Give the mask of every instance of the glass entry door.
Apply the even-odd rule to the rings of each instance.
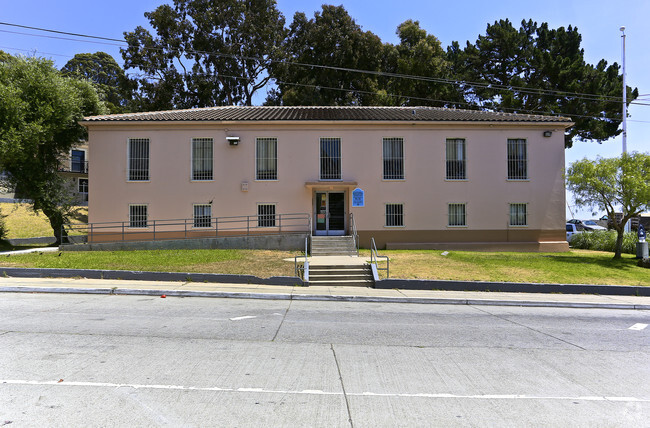
[[[315,197],[315,209],[314,213],[315,227],[315,235],[345,235],[345,192],[316,192]]]

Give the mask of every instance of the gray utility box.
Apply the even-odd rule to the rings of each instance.
[[[637,242],[636,247],[636,258],[640,259],[644,258],[648,258],[649,256],[648,242]]]

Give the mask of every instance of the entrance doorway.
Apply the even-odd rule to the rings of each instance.
[[[338,236],[345,235],[345,192],[332,192],[320,191],[315,193],[315,208],[314,212],[315,228],[315,235],[321,235]]]

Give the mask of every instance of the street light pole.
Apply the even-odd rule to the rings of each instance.
[[[622,41],[622,72],[623,94],[623,104],[622,133],[622,152],[627,154],[627,136],[626,121],[627,113],[626,90],[626,82],[625,59],[625,41],[626,37],[625,32],[625,26],[621,26],[620,30],[622,33],[621,39]]]

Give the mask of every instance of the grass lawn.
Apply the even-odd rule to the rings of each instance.
[[[36,214],[31,209],[29,204],[21,203],[0,203],[0,212],[6,216],[5,223],[8,230],[7,239],[14,239],[53,236],[53,231],[47,218],[44,214],[40,213]],[[88,212],[87,207],[77,207],[71,221],[73,223],[87,223],[87,218]]]
[[[259,277],[282,276],[294,276],[294,263],[282,260],[288,258],[293,258],[295,253],[282,251],[252,250],[153,250],[151,251],[117,251],[33,253],[29,254],[0,257],[0,266],[9,267],[60,268],[153,271],[187,272],[196,273],[251,274]]]
[[[450,251],[446,256],[442,256],[442,251],[428,250],[394,250],[390,251],[380,251],[380,255],[390,256],[390,278],[468,280],[516,282],[627,285],[650,285],[650,270],[636,266],[637,261],[632,254],[624,254],[621,260],[613,260],[613,253],[584,250],[573,250],[563,253],[472,252]],[[364,251],[361,255],[369,257],[369,251]]]
[[[390,257],[390,277],[396,278],[468,280],[546,283],[571,283],[629,285],[650,285],[650,271],[637,266],[633,255],[624,255],[622,260],[613,261],[613,253],[578,250],[562,253],[524,253],[470,252],[453,251],[443,257],[441,251],[395,250],[379,252]],[[300,253],[294,252],[260,250],[168,250],[164,251],[100,252],[71,252],[16,255],[0,257],[0,266],[130,270],[190,272],[236,274],[251,274],[259,277],[290,276],[294,275],[294,264],[284,260]],[[368,250],[361,250],[361,257],[369,257]]]

